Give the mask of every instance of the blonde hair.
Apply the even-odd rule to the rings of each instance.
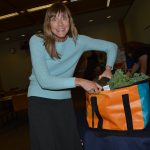
[[[56,48],[55,47],[55,38],[51,30],[50,21],[51,18],[55,16],[56,16],[57,13],[63,13],[68,15],[69,19],[70,26],[69,33],[69,37],[70,35],[73,39],[76,44],[76,42],[78,34],[78,32],[74,24],[72,16],[70,11],[65,4],[61,3],[55,3],[49,8],[48,8],[45,16],[44,25],[44,30],[43,28],[44,34],[44,44],[46,48],[46,49],[52,58],[60,58],[60,56],[57,52]]]

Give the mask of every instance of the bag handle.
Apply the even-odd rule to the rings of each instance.
[[[122,95],[123,104],[125,113],[125,114],[127,126],[128,131],[133,131],[133,126],[132,115],[130,105],[129,99],[129,95],[127,94],[126,94]]]
[[[98,127],[96,128],[101,129],[102,129],[103,120],[102,117],[99,112],[97,102],[97,97],[93,96],[91,98],[92,112],[92,128],[94,128],[94,113],[96,113],[96,117],[97,116],[99,121],[98,122]]]

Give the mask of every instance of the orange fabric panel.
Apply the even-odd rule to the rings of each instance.
[[[114,90],[106,91],[102,91],[98,94],[92,94],[86,93],[86,100],[87,116],[87,120],[89,127],[92,127],[92,116],[91,97],[93,96],[97,97],[97,102],[99,111],[103,119],[103,124],[102,128],[104,129],[117,130],[127,130],[126,120],[125,115],[123,103],[122,99],[122,95],[127,94],[129,94],[129,100],[131,109],[133,124],[133,128],[136,129],[142,129],[144,128],[144,124],[142,112],[141,104],[137,86],[135,85],[136,86],[125,87],[127,88],[122,88]],[[98,119],[95,113],[94,118],[94,128],[97,128],[98,123]]]

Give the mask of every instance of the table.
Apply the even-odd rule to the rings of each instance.
[[[27,108],[27,93],[25,92],[22,93],[14,94],[6,96],[0,98],[0,125],[5,126],[5,124],[7,124],[11,121],[9,120],[13,120],[15,118],[16,114],[16,112]]]
[[[0,100],[1,101],[7,101],[12,100],[13,95],[14,96],[17,96],[27,94],[26,92],[22,92],[24,93],[14,94],[10,95],[1,97]]]

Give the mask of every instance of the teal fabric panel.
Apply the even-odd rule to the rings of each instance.
[[[144,121],[144,126],[145,128],[148,123],[150,119],[150,95],[149,82],[143,82],[145,83],[138,84],[138,90],[140,98],[142,109]]]

